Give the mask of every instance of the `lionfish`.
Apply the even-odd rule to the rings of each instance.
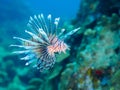
[[[63,34],[65,30],[66,29],[61,29],[59,34],[58,32],[58,26],[60,18],[55,18],[53,23],[52,21],[52,16],[49,14],[46,21],[43,14],[39,14],[41,15],[34,15],[34,17],[30,17],[28,24],[29,31],[27,30],[24,31],[31,37],[29,40],[23,38],[17,37],[13,37],[13,38],[18,40],[22,42],[22,45],[10,45],[16,47],[23,49],[22,50],[16,51],[12,52],[14,53],[17,54],[21,54],[25,55],[21,58],[19,59],[24,60],[26,60],[27,61],[25,65],[30,65],[28,64],[35,62],[36,64],[32,67],[35,67],[41,71],[47,70],[51,68],[52,68],[55,63],[56,59],[56,53],[59,53],[64,52],[64,54],[66,50],[70,48],[69,47],[64,41],[67,37],[71,35],[80,29],[80,28],[75,29],[64,35]]]

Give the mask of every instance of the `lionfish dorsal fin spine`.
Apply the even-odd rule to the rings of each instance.
[[[33,27],[37,30],[40,28],[35,20],[35,19],[30,16],[30,18],[29,22],[32,26]]]
[[[28,60],[32,59],[35,55],[33,54],[29,54],[24,57],[20,58],[20,60]]]
[[[32,27],[34,30],[34,27],[36,31],[41,35],[44,40],[45,38],[45,41],[41,39],[41,41],[40,39],[41,37],[40,38],[36,37],[36,35],[32,33],[28,32],[26,33],[28,33],[34,38],[36,38],[40,40],[40,43],[41,42],[47,43],[48,45],[49,41],[48,36],[46,32],[48,32],[48,29],[46,23],[44,19],[44,17],[41,13],[41,15],[38,15],[38,18],[35,14],[33,19],[31,16],[30,18],[29,23],[28,25]]]
[[[56,36],[58,34],[57,29],[58,31],[58,26],[60,18],[58,17],[59,18],[55,18],[54,25],[55,23],[55,31],[54,29]]]
[[[47,25],[45,21],[44,15],[43,14],[39,14],[41,15],[38,15],[38,19],[39,18],[41,22],[42,28],[48,35],[49,33],[49,31]]]
[[[39,41],[40,43],[44,43],[46,41],[44,41],[39,37],[37,36],[39,35],[36,35],[29,31],[25,30],[25,32],[32,36],[33,39],[34,37],[34,39]]]
[[[52,34],[52,19],[51,21],[52,17],[50,13],[47,18],[48,18],[48,24],[49,34],[48,35]]]
[[[41,22],[40,21],[38,17],[39,16],[34,15],[34,18],[39,28],[37,29],[42,28]]]
[[[39,28],[39,32],[45,40],[49,43],[49,39],[47,34],[46,34],[42,28]]]

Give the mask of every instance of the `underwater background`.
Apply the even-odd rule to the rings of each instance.
[[[120,90],[120,0],[62,0],[42,0],[44,1],[36,0],[0,0],[0,58],[0,90]],[[53,68],[44,72],[41,72],[31,66],[25,66],[26,61],[21,61],[19,56],[11,53],[17,49],[9,46],[15,43],[20,43],[12,38],[15,36],[26,37],[25,31],[30,16],[36,15],[43,13],[46,18],[49,13],[54,17],[60,17],[60,28],[65,28],[67,32],[79,27],[81,28],[80,30],[69,37],[66,41],[70,47],[70,51],[69,49],[66,54],[60,54],[56,56],[56,62]]]

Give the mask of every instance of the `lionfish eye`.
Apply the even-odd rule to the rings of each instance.
[[[20,48],[22,50],[14,51],[13,53],[18,54],[22,54],[22,56],[25,56],[20,58],[21,60],[25,60],[27,61],[25,65],[29,65],[31,63],[35,62],[35,65],[32,67],[35,67],[41,71],[47,70],[51,68],[52,68],[55,63],[56,60],[55,55],[61,53],[59,52],[64,52],[68,49],[69,49],[67,45],[63,40],[67,38],[67,37],[71,35],[80,29],[80,28],[75,29],[68,33],[64,35],[63,36],[63,31],[64,33],[65,29],[62,29],[60,33],[58,33],[58,27],[60,18],[55,18],[54,22],[52,22],[52,16],[50,15],[48,15],[47,20],[47,24],[43,14],[39,14],[41,15],[34,15],[34,17],[30,17],[28,24],[28,26],[30,30],[25,30],[26,33],[32,37],[28,40],[23,38],[18,37],[14,37],[14,39],[16,39],[22,42],[22,44],[20,45],[10,45],[12,46]],[[54,27],[56,28],[53,28]]]

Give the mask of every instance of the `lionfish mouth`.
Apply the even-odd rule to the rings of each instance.
[[[64,54],[67,49],[69,50],[69,48],[67,44],[64,41],[67,37],[73,34],[81,28],[79,28],[75,29],[68,33],[64,35],[63,36],[63,31],[64,33],[65,29],[61,29],[60,33],[58,33],[58,26],[60,18],[55,18],[54,23],[52,23],[52,19],[51,15],[48,15],[47,20],[47,24],[43,14],[39,14],[41,15],[34,15],[34,17],[30,17],[30,19],[28,25],[28,26],[31,31],[25,30],[26,33],[32,37],[28,40],[23,38],[18,37],[14,37],[14,39],[17,39],[21,41],[22,43],[22,45],[10,45],[12,46],[21,48],[23,50],[18,51],[14,51],[13,53],[18,54],[22,54],[25,56],[19,59],[23,60],[27,60],[26,65],[28,65],[33,62],[37,62],[36,63],[33,67],[35,67],[41,71],[41,72],[48,69],[52,68],[55,63],[56,58],[55,57],[56,54],[54,53],[59,53],[64,52]],[[36,33],[33,33],[34,32]]]

